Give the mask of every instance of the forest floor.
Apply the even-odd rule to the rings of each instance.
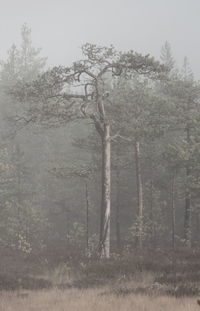
[[[36,292],[33,291],[20,294],[16,292],[2,292],[0,295],[0,311],[105,311],[171,311],[199,311],[200,309],[195,299],[186,297],[182,298],[177,298],[166,296],[154,296],[130,294],[126,295],[105,294],[105,288],[100,289],[76,289],[60,290],[56,289]]]
[[[80,259],[79,261],[71,263],[67,261],[49,265],[45,264],[41,265],[33,259],[27,257],[13,256],[13,254],[2,254],[0,265],[0,311],[104,311],[180,311],[200,311],[200,306],[197,302],[200,298],[200,252],[187,252],[179,251],[178,253],[162,252],[149,252],[141,254],[125,254],[122,256],[113,255],[111,259],[102,261]]]

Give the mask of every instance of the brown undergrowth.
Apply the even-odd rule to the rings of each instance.
[[[106,289],[87,289],[81,290],[79,289],[61,290],[53,289],[55,290],[45,291],[31,292],[26,296],[19,296],[14,292],[2,292],[0,296],[0,311],[87,311],[108,311],[151,311],[198,311],[199,307],[196,302],[195,299],[186,297],[177,298],[166,296],[149,296],[138,294],[133,294],[124,296],[122,295],[117,296],[113,294],[106,295],[102,295],[102,291]]]
[[[2,259],[0,266],[0,290],[37,290],[55,288],[62,290],[71,289],[75,288],[80,290],[98,288],[105,288],[101,293],[104,296],[113,295],[117,297],[123,297],[133,295],[160,296],[166,295],[167,296],[181,297],[190,296],[198,297],[200,292],[200,253],[192,251],[188,252],[184,251],[175,252],[165,251],[148,251],[150,250],[136,253],[126,253],[121,256],[113,254],[111,259],[102,261],[91,259],[82,258],[74,264],[73,261],[62,262],[56,265],[52,263],[44,264],[45,260],[36,262],[33,258],[14,258],[13,265],[11,257]],[[3,263],[8,263],[5,271]]]

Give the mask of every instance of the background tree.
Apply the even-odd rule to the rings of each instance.
[[[7,60],[1,63],[0,82],[0,107],[3,112],[1,116],[2,130],[2,134],[1,138],[6,146],[8,161],[10,165],[12,173],[12,187],[8,187],[10,194],[10,199],[12,203],[10,206],[10,212],[13,208],[12,215],[15,225],[12,229],[18,240],[18,248],[20,244],[22,249],[32,249],[33,245],[37,248],[35,244],[38,237],[39,230],[46,229],[41,229],[42,223],[38,219],[44,220],[41,214],[40,215],[41,210],[33,206],[34,190],[31,173],[27,166],[25,154],[30,145],[26,146],[25,142],[27,137],[31,135],[31,129],[27,128],[25,132],[16,132],[15,114],[20,115],[24,109],[15,98],[9,96],[9,92],[18,81],[30,81],[36,78],[39,73],[41,73],[44,68],[46,59],[39,56],[41,50],[33,48],[31,40],[31,29],[26,25],[22,25],[21,34],[22,43],[20,48],[19,48],[13,44],[8,52]],[[45,220],[43,224],[45,228]]]

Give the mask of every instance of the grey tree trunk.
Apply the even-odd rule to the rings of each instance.
[[[154,190],[153,181],[151,178],[150,185],[150,198],[149,202],[150,208],[150,215],[151,231],[151,237],[150,239],[152,248],[156,248],[156,236],[155,227],[154,210]],[[151,177],[152,175],[152,167],[151,169]]]
[[[110,201],[111,189],[110,191],[111,185],[111,152],[110,143],[111,145],[110,138],[110,125],[106,123],[105,122],[102,137],[102,192],[101,213],[100,236],[99,246],[99,250],[100,258],[109,258],[110,256]]]
[[[191,194],[189,189],[188,188],[188,184],[186,187],[185,204],[185,210],[184,227],[184,234],[185,246],[189,248],[191,248]],[[190,174],[190,171],[188,167],[186,170],[186,175],[187,181]]]
[[[116,174],[116,192],[117,190],[116,197],[116,235],[117,249],[120,254],[121,250],[121,239],[120,222],[120,172],[118,168],[117,167]]]
[[[185,245],[187,248],[191,248],[191,194],[190,189],[188,184],[191,173],[190,165],[189,160],[186,165],[186,184],[185,203],[185,208],[184,227],[184,235]],[[187,142],[189,145],[190,141],[190,130],[188,126],[186,130],[187,138]]]
[[[172,175],[171,184],[171,213],[172,229],[172,247],[174,251],[175,249],[175,224],[176,220],[175,213],[175,174]]]
[[[89,256],[89,198],[88,187],[87,180],[85,180],[85,191],[86,207],[86,246],[87,256]]]
[[[135,157],[136,173],[137,189],[138,207],[138,218],[139,222],[138,233],[138,242],[139,248],[142,248],[143,246],[143,205],[143,189],[141,173],[140,152],[140,145],[139,141],[136,140],[135,143]]]
[[[22,155],[21,153],[19,144],[16,142],[13,147],[13,161],[15,162],[16,170],[16,198],[15,202],[17,210],[18,229],[17,230],[18,241],[20,241],[21,232],[22,228],[22,199],[21,180],[21,172],[22,168],[21,166],[20,159]],[[26,231],[28,231],[27,229]]]

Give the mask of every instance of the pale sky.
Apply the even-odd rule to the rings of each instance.
[[[20,29],[23,23],[27,23],[32,28],[32,39],[35,47],[41,47],[43,51],[42,54],[48,57],[48,65],[68,65],[80,57],[80,49],[81,45],[87,42],[103,45],[108,45],[113,44],[118,50],[127,50],[131,49],[145,54],[149,53],[159,59],[161,47],[166,40],[171,44],[173,54],[179,65],[182,64],[184,56],[188,57],[193,71],[198,79],[200,79],[200,0],[85,0],[0,0],[0,59],[4,58],[9,47],[14,43],[19,44],[20,38]]]

